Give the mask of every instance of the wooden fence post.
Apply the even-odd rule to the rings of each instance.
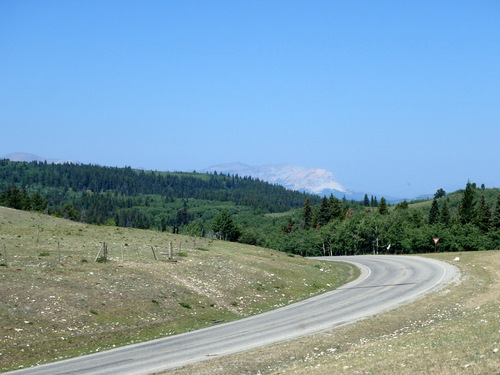
[[[7,252],[5,243],[3,244],[4,256],[4,262],[6,267],[8,267]]]

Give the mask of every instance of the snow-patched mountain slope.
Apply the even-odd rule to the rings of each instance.
[[[321,194],[332,191],[343,193],[348,191],[337,181],[332,173],[326,170],[318,168],[309,168],[285,164],[275,165],[251,166],[241,163],[230,163],[210,167],[203,170],[206,172],[214,172],[244,176],[249,176],[253,178],[257,178],[264,181],[281,185],[289,189],[308,192],[316,194]]]

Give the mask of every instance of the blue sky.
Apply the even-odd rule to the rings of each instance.
[[[463,188],[468,180],[491,187],[500,187],[500,1],[85,1],[20,1],[0,1],[0,155],[16,152],[27,152],[46,157],[71,159],[94,164],[137,167],[166,171],[191,171],[218,164],[238,161],[252,165],[287,163],[330,170],[345,187],[370,193],[410,198],[421,193],[432,193],[441,187],[448,191]]]

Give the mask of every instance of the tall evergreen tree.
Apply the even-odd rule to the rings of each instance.
[[[474,188],[475,184],[470,183],[469,181],[466,186],[463,197],[460,203],[459,202],[458,213],[459,219],[462,224],[472,223],[475,218],[475,201],[474,197],[475,195]]]
[[[498,194],[497,199],[496,205],[491,219],[491,224],[493,229],[498,230],[500,229],[500,194]]]
[[[384,215],[390,214],[389,213],[387,203],[386,204],[386,200],[383,196],[380,201],[380,202],[377,207],[378,211],[379,214]]]
[[[370,201],[367,194],[365,194],[364,197],[363,204],[365,207],[369,207],[370,205]]]
[[[449,203],[445,200],[444,199],[440,212],[440,222],[446,225],[446,226],[450,224],[451,220],[451,216],[448,204]]]
[[[303,217],[304,229],[310,229],[312,225],[313,216],[311,204],[309,198],[306,198],[303,209]]]
[[[333,219],[338,219],[343,217],[343,208],[342,201],[332,195],[331,195],[329,199],[329,204],[330,218]]]
[[[487,232],[488,231],[490,227],[491,213],[489,208],[486,202],[484,195],[481,195],[481,198],[479,204],[478,203],[477,214],[476,219],[477,225],[483,232]]]
[[[31,198],[25,189],[24,188],[21,194],[21,209],[27,211],[31,210],[32,205]]]
[[[438,203],[436,198],[434,198],[431,207],[429,214],[429,219],[428,217],[429,224],[437,224],[440,220],[440,215]]]
[[[329,204],[328,199],[324,196],[321,203],[318,213],[317,218],[317,223],[319,226],[323,226],[327,224],[330,220],[330,215]]]
[[[8,190],[6,197],[6,206],[11,208],[18,209],[22,209],[22,197],[21,193],[17,187],[13,187]]]

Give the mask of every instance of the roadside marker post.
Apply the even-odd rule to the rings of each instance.
[[[437,244],[439,240],[439,238],[433,238],[434,243],[435,247],[435,253],[437,250]]]

